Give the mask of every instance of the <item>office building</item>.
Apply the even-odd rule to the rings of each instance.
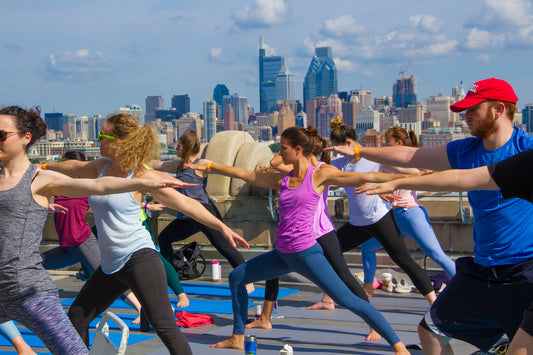
[[[234,130],[235,120],[235,116],[233,108],[231,102],[229,102],[224,104],[224,117],[225,115],[224,124],[224,129],[225,131],[230,130]]]
[[[397,80],[393,87],[393,100],[395,108],[404,108],[410,105],[417,105],[417,100],[416,79],[413,75],[408,77],[403,77]]]
[[[357,89],[355,90],[351,90],[349,94],[350,98],[354,96],[358,98],[361,108],[372,106],[372,101],[371,96],[372,92],[369,90]]]
[[[525,127],[525,130],[530,133],[533,133],[533,104],[526,104],[526,105],[522,112],[522,122]]]
[[[316,126],[318,130],[318,134],[323,137],[329,137],[331,131],[330,124],[331,120],[338,117],[343,118],[342,105],[341,101],[337,95],[331,95],[327,100],[326,104],[321,105],[317,111],[316,118]]]
[[[332,57],[332,52],[331,47],[317,47],[315,50],[315,54],[310,64],[304,81],[303,88],[304,107],[308,108],[306,102],[320,96],[328,97],[337,93],[337,73],[334,61]],[[305,112],[309,115],[309,112]]]
[[[65,123],[63,120],[63,114],[61,113],[45,113],[44,117],[47,127],[48,130],[62,131],[63,125]]]
[[[279,112],[277,125],[278,133],[279,134],[289,127],[291,127],[295,126],[295,115],[293,111],[289,106],[287,102],[281,109]]]
[[[295,125],[300,127],[304,127],[304,128],[308,127],[307,116],[305,112],[302,111],[295,115]]]
[[[124,107],[120,107],[117,111],[116,109],[115,114],[128,114],[134,117],[141,126],[143,123],[143,117],[141,107],[137,105],[127,105]]]
[[[267,56],[266,51],[263,47],[262,37],[260,37],[259,54],[259,82],[260,104],[260,112],[270,113],[276,109],[277,100],[276,99],[276,77],[280,72],[284,63],[284,58],[280,56]]]
[[[221,120],[223,120],[223,108],[222,110],[223,104],[223,97],[227,95],[229,95],[229,91],[227,87],[223,84],[217,84],[213,92],[213,100],[216,102],[218,106],[217,110],[221,110],[220,111],[220,115],[218,115],[218,111],[217,112],[217,117]]]
[[[380,131],[380,113],[374,110],[370,107],[366,107],[357,112],[357,118],[355,126],[356,133],[359,138],[363,138],[366,132],[370,130]]]
[[[216,132],[216,122],[217,118],[216,113],[216,108],[217,104],[215,100],[210,99],[204,102],[204,139],[206,143],[209,142]]]
[[[155,112],[158,109],[163,109],[164,107],[164,101],[163,97],[160,95],[158,96],[147,96],[145,100],[145,105],[146,109],[145,116],[145,123],[150,123],[156,119]]]
[[[188,94],[183,94],[185,95],[173,95],[172,100],[172,108],[175,108],[178,113],[179,117],[180,116],[186,113],[190,112],[190,99]]]
[[[279,103],[281,101],[295,101],[295,76],[287,69],[286,65],[283,65],[280,71],[276,76],[275,79],[276,99],[276,103]]]
[[[224,111],[227,104],[231,104],[234,115],[234,123],[243,123],[246,127],[248,120],[248,106],[247,97],[236,94],[232,95],[227,95],[223,97],[223,109]]]

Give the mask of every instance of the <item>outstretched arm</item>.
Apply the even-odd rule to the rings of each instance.
[[[335,167],[327,165],[320,168],[318,172],[319,176],[323,176],[324,184],[327,185],[335,185],[344,187],[357,186],[370,182],[383,182],[403,178],[409,176],[402,174],[391,174],[379,172],[345,172],[341,171]]]
[[[171,177],[154,179],[128,179],[108,176],[95,179],[75,179],[57,172],[40,170],[32,186],[32,191],[38,195],[47,196],[58,195],[72,197],[80,197],[92,195],[102,195],[136,191],[159,189],[166,187],[182,187],[195,186],[198,184],[186,184],[177,179]]]
[[[433,173],[428,175],[410,177],[379,184],[362,186],[356,189],[356,193],[379,194],[391,192],[397,189],[405,189],[429,191],[458,191],[481,190],[495,190],[499,188],[492,178],[487,167],[483,166],[478,168],[470,169],[456,169]]]
[[[101,158],[93,161],[87,161],[69,160],[53,163],[48,163],[42,164],[41,168],[44,170],[49,170],[59,172],[66,175],[74,177],[91,178],[96,178],[98,173],[98,169],[99,167],[103,168],[110,160],[105,158]]]
[[[210,173],[214,173],[234,178],[238,178],[243,180],[252,185],[264,188],[271,188],[275,189],[279,187],[280,183],[284,176],[283,174],[275,172],[269,173],[264,173],[247,170],[238,167],[228,166],[212,163],[206,164],[186,164],[183,166],[200,171],[206,171]]]
[[[359,155],[365,159],[394,166],[411,167],[429,169],[440,171],[451,168],[447,154],[446,145],[429,148],[418,148],[403,146],[371,147],[359,147]],[[325,148],[324,151],[334,151],[346,156],[352,157],[355,156],[354,146],[342,145]]]
[[[168,161],[165,161],[153,160],[148,163],[149,166],[156,170],[161,171],[168,173],[172,173],[172,174],[176,173],[177,168],[180,161],[180,158],[172,160]]]
[[[199,202],[180,193],[173,189],[166,188],[166,189],[155,190],[150,192],[154,198],[164,205],[168,207],[176,210],[213,229],[219,230],[234,247],[241,246],[249,249],[249,246],[246,240],[233,231],[211,213]]]

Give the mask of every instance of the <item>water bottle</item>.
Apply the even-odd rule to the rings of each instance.
[[[220,264],[217,260],[213,260],[212,262],[211,260],[211,281],[215,281],[214,282],[222,280],[221,279],[221,268]]]
[[[256,355],[257,349],[256,337],[252,335],[246,335],[245,338],[244,347],[244,351],[245,355]]]
[[[260,318],[260,317],[262,313],[262,304],[259,300],[258,302],[256,302],[254,307],[255,313],[255,317],[256,319]]]

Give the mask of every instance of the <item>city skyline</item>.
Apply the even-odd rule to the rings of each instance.
[[[392,96],[392,86],[399,79],[401,70],[416,77],[418,100],[440,94],[451,95],[451,89],[462,81],[466,91],[474,81],[490,77],[504,78],[516,89],[520,109],[533,102],[533,72],[527,60],[533,53],[533,9],[531,0],[450,1],[443,3],[420,3],[412,0],[365,3],[342,0],[326,7],[323,2],[270,0],[189,3],[166,1],[71,2],[52,0],[45,3],[34,0],[26,2],[2,2],[0,28],[4,35],[0,42],[3,53],[1,70],[3,81],[0,105],[42,106],[43,112],[59,112],[80,115],[109,114],[126,105],[140,105],[145,113],[146,96],[162,96],[168,109],[173,95],[190,94],[191,111],[203,113],[203,101],[212,98],[213,89],[219,83],[227,86],[230,93],[245,96],[258,113],[259,105],[258,40],[262,35],[267,55],[282,56],[295,77],[296,99],[302,101],[302,83],[316,46],[331,46],[338,74],[338,91],[361,89],[372,91],[372,96]]]

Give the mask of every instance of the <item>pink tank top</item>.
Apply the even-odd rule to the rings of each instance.
[[[327,200],[329,185],[323,192],[319,201],[317,209],[315,215],[315,219],[314,230],[315,238],[318,238],[336,229],[335,228],[331,220],[328,209]],[[320,162],[316,168],[319,168],[323,165],[327,163],[323,162]]]
[[[289,179],[293,172],[292,170],[282,181],[280,185],[280,196],[278,202],[280,218],[276,231],[276,246],[277,250],[283,253],[295,253],[306,249],[312,246],[316,243],[316,236],[314,230],[316,212],[319,207],[319,203],[321,196],[315,190],[313,186],[313,173],[315,169],[312,165],[309,165],[305,176],[300,186],[293,188],[289,188]]]

